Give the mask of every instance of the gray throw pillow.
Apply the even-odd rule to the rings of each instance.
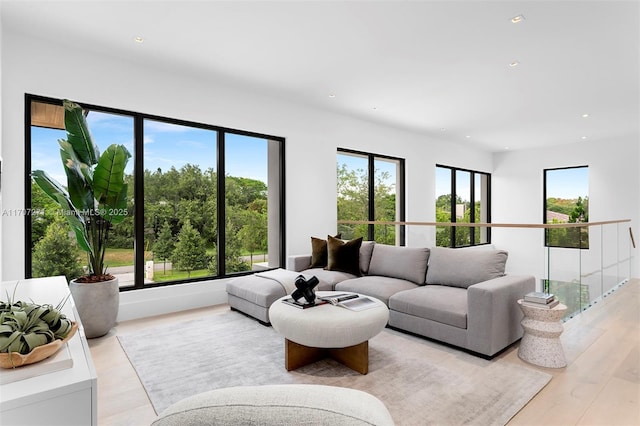
[[[370,264],[373,251],[375,245],[375,241],[363,241],[360,248],[360,268],[363,274],[368,274]]]
[[[372,256],[368,275],[377,275],[408,280],[416,284],[421,285],[425,284],[425,276],[430,252],[429,248],[415,248],[396,246],[381,244],[375,244]]]
[[[471,285],[491,279],[500,277],[505,275],[505,266],[509,252],[502,250],[474,250],[433,247],[431,252],[426,280],[427,284],[436,284],[467,288]]]

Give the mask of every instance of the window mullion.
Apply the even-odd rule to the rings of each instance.
[[[145,262],[144,253],[144,220],[145,222],[144,202],[144,121],[142,116],[138,114],[134,116],[134,213],[134,288],[144,288],[144,282]]]
[[[375,158],[373,155],[369,155],[368,158],[368,221],[375,221]],[[368,241],[375,241],[375,225],[369,223],[368,228]]]
[[[470,219],[470,223],[475,223],[475,172],[470,172]],[[475,245],[475,227],[472,227],[469,229],[470,243],[471,246]]]
[[[451,169],[451,189],[450,212],[451,210],[450,217],[450,221],[455,224],[456,220],[456,171],[453,169]],[[450,229],[451,247],[456,247],[456,227],[451,225]]]
[[[217,134],[217,194],[218,192],[217,209],[217,252],[218,260],[217,262],[218,276],[224,276],[226,273],[225,263],[226,255],[226,202],[225,159],[225,132],[219,131]]]

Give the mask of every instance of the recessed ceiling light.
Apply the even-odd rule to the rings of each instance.
[[[134,38],[134,41],[138,43],[142,43],[144,42],[144,38],[139,36],[138,36]]]
[[[519,63],[518,61],[514,61],[510,63],[509,62],[509,67],[516,67],[520,64]]]
[[[582,136],[581,138],[582,140],[586,140],[587,138],[587,136]]]
[[[375,110],[379,109],[378,108],[374,106],[372,109]]]
[[[583,114],[582,115],[583,118],[587,118],[591,115],[587,113]]]
[[[504,147],[505,150],[509,150],[509,147],[507,146]]]
[[[522,22],[525,18],[523,15],[518,15],[512,18],[511,17],[511,22],[515,24],[518,23]]]
[[[468,139],[472,137],[469,135],[464,136]]]
[[[337,96],[334,94],[329,94],[329,98],[334,98]]]

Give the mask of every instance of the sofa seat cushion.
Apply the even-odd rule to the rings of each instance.
[[[275,280],[269,279],[254,275],[248,275],[235,278],[227,283],[226,288],[227,293],[260,306],[268,308],[276,300],[286,295],[286,293],[282,285]]]
[[[335,290],[353,292],[371,296],[382,301],[388,306],[390,297],[394,294],[403,291],[417,288],[417,285],[406,280],[380,276],[368,276],[342,281],[336,285]]]
[[[431,251],[428,270],[426,276],[426,283],[467,288],[471,285],[504,276],[508,253],[503,250],[475,250],[434,247]]]
[[[429,248],[418,248],[395,246],[380,244],[376,244],[373,249],[368,275],[376,275],[407,280],[419,285],[424,285],[430,251]]]
[[[463,329],[467,329],[467,318],[468,310],[467,295],[468,291],[462,288],[436,285],[428,285],[418,287],[414,289],[397,293],[389,299],[389,309],[407,314]]]
[[[313,290],[328,291],[334,290],[336,284],[343,281],[351,279],[356,278],[356,276],[352,274],[346,272],[338,271],[332,271],[326,270],[322,268],[310,268],[312,269],[307,269],[301,272],[301,274],[308,275],[316,276],[319,280],[319,284]]]

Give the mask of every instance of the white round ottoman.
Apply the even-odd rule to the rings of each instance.
[[[374,301],[376,306],[360,311],[353,311],[343,307],[326,304],[305,309],[300,309],[282,302],[282,300],[291,296],[285,296],[272,304],[269,310],[269,317],[273,328],[285,337],[285,367],[289,371],[311,363],[328,356],[362,374],[368,374],[368,340],[382,331],[388,322],[389,313],[387,306],[382,302],[370,296],[364,296]],[[344,292],[317,292],[317,297],[321,297]]]

